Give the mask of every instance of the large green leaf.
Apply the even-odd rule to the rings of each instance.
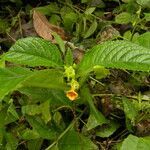
[[[29,87],[39,87],[44,88],[59,89],[65,89],[65,85],[66,86],[63,79],[63,72],[57,70],[51,69],[47,69],[43,70],[34,72],[34,74],[30,76],[27,80],[22,83],[24,85],[22,86]]]
[[[0,99],[2,99],[5,95],[14,90],[18,87],[20,83],[26,79],[32,72],[29,71],[29,70],[17,67],[17,68],[15,67],[13,68],[8,68],[10,69],[4,68],[0,68]]]
[[[108,41],[104,43],[96,46],[94,47],[86,54],[81,62],[78,67],[78,71],[79,75],[84,75],[91,71],[92,70],[94,66],[99,65],[110,68],[127,69],[131,70],[144,71],[150,71],[150,50],[146,48],[130,42],[124,41]]]
[[[28,96],[30,100],[30,103],[33,104],[37,103],[38,102],[42,102],[48,100],[50,101],[50,104],[55,105],[67,105],[71,106],[72,104],[65,95],[64,91],[60,90],[46,88],[34,87],[23,87],[17,90],[21,91],[20,92]]]
[[[149,150],[150,146],[150,137],[147,137],[139,138],[135,136],[131,135],[129,135],[123,142],[121,148],[118,150],[126,150],[130,149],[135,150]]]
[[[79,133],[78,134],[75,130],[71,130],[67,132],[59,142],[58,145],[59,150],[97,150],[98,148],[90,139],[86,137]]]
[[[53,44],[43,39],[35,37],[30,37],[22,39],[21,39],[16,42],[10,49],[9,52],[5,53],[3,59],[12,62],[19,64],[33,66],[58,66],[62,64],[61,56],[59,51],[57,47]]]

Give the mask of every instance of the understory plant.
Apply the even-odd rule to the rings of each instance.
[[[93,75],[100,79],[107,77],[110,73],[108,69],[111,68],[126,70],[149,72],[150,70],[150,49],[137,44],[122,40],[112,41],[108,41],[95,46],[86,53],[79,64],[74,63],[72,50],[69,48],[64,49],[64,45],[61,50],[55,45],[50,42],[40,38],[34,37],[29,37],[27,38],[19,39],[10,49],[10,50],[2,55],[0,61],[0,149],[9,149],[13,150],[21,148],[25,148],[31,150],[37,150],[43,148],[47,150],[97,150],[101,146],[97,143],[93,142],[95,136],[102,138],[109,137],[120,128],[121,124],[112,117],[106,116],[95,105],[94,101],[95,97],[91,94],[88,82]],[[138,115],[142,107],[135,107],[143,102],[141,97],[141,102],[134,104],[130,97],[121,97],[120,101],[121,105],[119,109],[123,109],[125,114],[127,130],[131,133],[133,132],[132,128],[138,121]],[[131,134],[121,143],[114,149],[135,149],[135,146],[144,150],[149,149],[150,137],[141,137],[139,138]],[[147,101],[147,107],[149,104]],[[145,112],[149,114],[150,112]]]

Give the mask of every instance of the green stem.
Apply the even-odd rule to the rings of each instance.
[[[56,139],[58,140],[56,140],[49,146],[44,150],[49,150],[58,143],[59,140],[72,128],[73,128],[73,126],[75,122],[74,120],[64,131],[65,132],[62,132],[58,138]]]

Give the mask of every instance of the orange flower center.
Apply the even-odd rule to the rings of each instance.
[[[66,95],[69,99],[73,101],[73,100],[77,99],[78,95],[78,93],[71,89],[72,90],[67,91]]]

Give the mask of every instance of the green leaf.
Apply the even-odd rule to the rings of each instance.
[[[22,138],[26,140],[37,139],[40,137],[38,133],[36,131],[29,129],[25,129],[25,130],[21,136]]]
[[[66,29],[67,30],[72,31],[74,23],[76,23],[78,19],[78,15],[76,13],[72,12],[68,12],[68,14],[66,11],[65,15],[62,16],[64,26]]]
[[[5,68],[5,61],[2,59],[0,59],[0,68]]]
[[[59,12],[59,8],[57,4],[58,3],[52,2],[50,4],[45,6],[37,7],[34,9],[40,12],[44,15],[48,15],[49,16],[53,13],[58,13]]]
[[[98,150],[98,147],[88,138],[79,133],[78,134],[75,130],[71,129],[73,130],[69,130],[62,138],[58,143],[58,146],[59,150]]]
[[[103,114],[96,109],[94,105],[93,100],[88,88],[84,87],[82,87],[81,91],[81,95],[84,100],[88,102],[90,109],[90,115],[88,119],[87,126],[86,124],[87,130],[90,130],[98,126],[99,125],[101,125],[109,122],[107,120],[103,115]]]
[[[112,121],[107,125],[105,125],[101,127],[96,131],[96,135],[100,137],[105,138],[110,136],[119,128],[119,124],[113,121]]]
[[[134,122],[138,114],[138,111],[135,106],[130,99],[124,98],[123,99],[123,105],[125,114],[128,119],[129,119],[133,122]]]
[[[84,13],[87,15],[92,14],[95,10],[97,8],[93,7],[89,7],[91,8],[87,8]]]
[[[39,105],[30,105],[22,106],[22,112],[23,114],[27,114],[32,116],[40,114],[42,115],[42,118],[45,122],[46,123],[50,121],[51,119],[51,117],[49,109],[50,109],[49,106],[49,101],[45,101],[45,102]]]
[[[22,86],[29,87],[34,87],[47,88],[56,89],[60,89],[64,90],[66,86],[66,84],[64,82],[63,76],[63,72],[53,69],[44,69],[46,70],[36,71],[35,71],[33,75],[32,75],[26,80],[22,83],[24,85]]]
[[[9,26],[9,24],[6,20],[0,19],[0,34],[3,33],[5,33],[7,30]]]
[[[16,150],[18,145],[18,141],[16,137],[12,136],[14,135],[10,133],[6,133],[5,136],[7,142],[6,147],[7,150]]]
[[[125,69],[141,71],[150,71],[150,50],[146,48],[130,42],[126,41],[108,41],[106,42],[98,45],[92,48],[83,58],[81,62],[78,67],[78,75],[80,75],[82,76],[92,71],[94,66],[99,65],[110,68]]]
[[[87,38],[93,34],[97,28],[97,24],[98,25],[96,20],[94,20],[92,24],[89,29],[88,29],[84,35],[84,38]]]
[[[31,73],[29,70],[21,68],[17,67],[19,68],[13,67],[15,68],[8,68],[10,69],[4,68],[0,68],[0,99],[3,99],[3,97],[14,90],[18,88],[22,81],[23,82],[29,75],[30,77]]]
[[[124,12],[120,13],[120,14],[116,16],[115,21],[117,23],[122,24],[126,24],[130,22],[131,22],[132,16],[131,18],[131,14],[126,12]]]
[[[63,55],[65,52],[65,43],[64,42],[59,35],[55,32],[52,33],[52,34],[54,37],[56,41],[59,46],[61,51],[62,51]]]
[[[144,19],[146,19],[146,21],[150,21],[150,13],[144,13],[145,17],[144,15]]]
[[[24,38],[19,40],[10,48],[9,52],[5,53],[3,57],[5,60],[19,64],[33,66],[50,66],[55,67],[61,65],[62,65],[62,61],[60,53],[57,47],[53,44],[43,39],[35,37],[27,37],[29,38]]]
[[[73,54],[70,48],[68,48],[65,56],[65,65],[68,66],[72,66],[73,64]]]
[[[49,100],[51,105],[53,105],[62,106],[60,105],[72,106],[72,105],[71,101],[68,101],[68,99],[65,95],[64,91],[54,89],[54,90],[46,88],[34,87],[23,87],[17,90],[21,91],[20,92],[28,96],[30,100],[30,103],[33,104],[34,104],[38,102],[42,102],[48,100]]]
[[[10,100],[10,106],[8,108],[7,112],[12,114],[16,119],[19,119],[19,116],[17,112],[16,111],[15,105],[13,104],[13,100]]]
[[[149,150],[150,144],[150,138],[149,137],[139,138],[135,136],[131,135],[129,135],[123,142],[121,147],[120,150],[126,150],[130,149],[135,150]]]
[[[135,42],[140,45],[142,46],[150,49],[150,32],[144,32],[146,33],[142,34],[138,37],[137,38]]]
[[[27,144],[28,150],[41,150],[41,146],[43,142],[43,139],[39,139],[41,138],[27,141]]]
[[[107,69],[102,66],[96,66],[93,68],[95,75],[96,73],[96,78],[99,79],[105,78],[106,76],[110,74],[109,70]]]
[[[38,133],[41,138],[48,139],[55,139],[56,137],[56,131],[52,128],[50,128],[41,122],[43,121],[38,118],[33,116],[32,117],[30,116],[26,116],[26,118],[30,125],[32,126],[33,130],[34,130]]]
[[[150,0],[136,0],[137,3],[143,7],[147,7],[150,8]]]

